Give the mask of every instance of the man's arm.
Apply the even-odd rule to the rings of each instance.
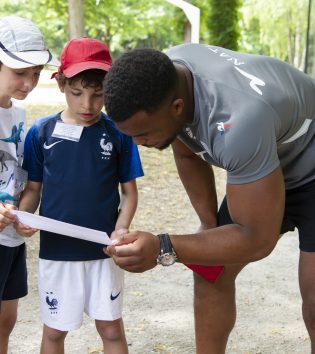
[[[192,204],[200,220],[201,224],[200,229],[208,229],[217,226],[217,197],[215,185],[215,180],[212,166],[210,165],[195,154],[185,145],[180,141],[177,138],[172,145],[174,157],[179,175]]]
[[[175,235],[171,237],[172,242],[175,249],[178,254],[180,261],[203,264],[219,264],[246,263],[258,260],[267,256],[273,249],[277,243],[280,232],[284,209],[284,201],[285,195],[283,179],[280,167],[267,176],[255,182],[241,185],[227,185],[227,199],[230,213],[234,224],[222,226],[213,229],[207,230],[195,235]]]
[[[227,199],[230,213],[234,224],[211,228],[198,233],[185,235],[171,235],[171,240],[180,262],[186,263],[210,265],[241,263],[246,263],[258,260],[267,256],[276,245],[279,235],[283,216],[285,192],[282,172],[280,166],[273,172],[257,181],[245,184],[227,186]],[[135,272],[141,272],[154,267],[160,246],[157,237],[150,233],[138,231],[123,236],[121,244],[107,248],[107,253],[112,256],[116,263],[124,269]],[[198,207],[198,198],[191,197],[194,193],[190,190],[190,197],[194,206],[201,220],[205,219],[203,207]],[[196,184],[195,188],[203,193],[211,194],[205,185]],[[201,204],[210,199],[201,197]],[[212,207],[214,210],[214,200],[212,200]],[[214,223],[212,218],[212,222],[208,220],[207,223]],[[127,246],[122,243],[131,243]]]

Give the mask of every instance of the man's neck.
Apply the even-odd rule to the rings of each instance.
[[[184,118],[186,125],[192,122],[194,118],[194,97],[193,82],[193,78],[191,73],[187,67],[181,64],[175,64],[179,82],[178,83],[178,95],[176,96],[183,98],[185,104],[184,111]]]

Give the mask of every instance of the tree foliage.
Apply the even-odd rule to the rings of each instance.
[[[242,3],[242,0],[208,0],[210,12],[209,13],[208,21],[209,39],[211,44],[220,46],[234,50],[238,50],[238,43],[240,35],[239,27],[240,11],[240,7]]]
[[[276,57],[286,61],[303,70],[305,55],[305,41],[307,22],[307,0],[276,0],[255,0],[255,2],[248,0],[244,4],[243,13],[244,13],[242,26],[243,42],[242,44],[244,49]]]
[[[200,8],[201,21],[200,26],[200,41],[233,49],[274,56],[287,61],[302,69],[305,60],[305,39],[307,23],[307,10],[308,0],[189,0],[192,4]],[[127,49],[138,47],[150,47],[162,50],[184,42],[184,31],[187,20],[182,10],[164,0],[84,0],[84,22],[86,35],[100,39],[108,44],[114,58]],[[0,0],[0,16],[16,15],[32,19],[39,27],[43,33],[48,46],[57,57],[66,42],[70,39],[69,28],[68,0]],[[314,28],[312,26],[310,39],[313,56],[314,38]],[[315,64],[314,60],[310,60],[310,67]]]
[[[108,44],[114,57],[126,49],[138,47],[151,47],[162,50],[176,44],[182,43],[184,36],[184,25],[185,17],[182,11],[162,0],[84,0],[84,19],[86,35],[102,40]],[[1,16],[14,15],[30,18],[39,26],[46,40],[47,45],[56,55],[60,53],[65,43],[70,39],[69,28],[68,0],[1,0],[0,7]]]

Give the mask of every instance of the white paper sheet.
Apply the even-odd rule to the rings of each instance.
[[[106,232],[104,232],[64,222],[58,221],[53,219],[22,211],[16,210],[12,210],[17,216],[20,222],[31,227],[42,230],[60,234],[81,239],[98,243],[106,245],[111,245],[112,243]]]

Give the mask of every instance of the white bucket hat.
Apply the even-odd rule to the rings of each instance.
[[[59,61],[54,58],[50,52],[45,46],[44,40],[42,34],[37,26],[31,21],[25,18],[14,16],[9,16],[0,18],[0,61],[7,66],[14,69],[24,68],[41,65],[47,65],[58,66],[60,65]]]

